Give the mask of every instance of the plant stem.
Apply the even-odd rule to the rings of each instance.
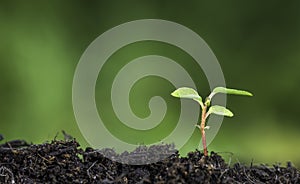
[[[200,129],[202,137],[202,142],[203,146],[204,156],[208,156],[208,152],[206,142],[205,127],[206,119],[207,107],[207,106],[206,103],[202,109],[202,113],[201,120]]]

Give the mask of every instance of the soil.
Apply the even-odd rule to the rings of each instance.
[[[104,157],[102,153],[118,155],[112,149],[96,150],[92,148],[81,149],[75,139],[70,140],[54,140],[48,143],[40,144],[29,144],[25,141],[17,140],[7,142],[0,145],[0,183],[104,183],[108,184],[113,183],[188,183],[270,183],[300,183],[300,172],[291,163],[287,163],[286,168],[276,164],[271,167],[264,165],[252,165],[248,166],[237,163],[229,167],[219,154],[211,152],[209,157],[204,157],[202,153],[196,150],[196,151],[189,153],[187,157],[179,157],[178,151],[163,160],[155,163],[144,165],[133,165],[123,164],[111,160]],[[144,146],[130,153],[123,153],[120,158],[125,159],[136,158],[136,156],[141,156],[147,160],[160,155],[151,154],[143,155],[145,149],[151,149]],[[152,151],[159,150],[174,151],[172,145],[158,145],[151,147]],[[166,154],[161,152],[158,151],[159,154]]]

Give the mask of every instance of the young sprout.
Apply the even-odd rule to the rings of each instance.
[[[185,87],[181,87],[174,91],[174,92],[170,94],[175,97],[182,98],[191,99],[197,102],[198,102],[201,107],[202,111],[201,117],[201,121],[200,125],[195,125],[200,129],[202,137],[202,140],[204,155],[208,157],[208,153],[206,143],[205,129],[209,129],[209,126],[206,126],[206,121],[209,115],[212,114],[220,115],[229,117],[233,117],[233,113],[228,109],[222,106],[216,105],[211,106],[211,101],[214,95],[218,94],[219,93],[236,95],[253,96],[250,92],[244,91],[243,90],[231,89],[223,87],[216,87],[205,100],[203,103],[202,97],[198,94],[198,92],[191,88]]]

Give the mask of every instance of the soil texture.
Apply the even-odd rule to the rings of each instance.
[[[158,162],[144,165],[136,165],[122,164],[104,157],[103,154],[113,154],[118,155],[112,149],[96,150],[92,148],[81,149],[75,139],[62,141],[54,140],[48,143],[40,144],[28,144],[26,141],[18,140],[7,142],[0,145],[0,183],[103,183],[107,184],[122,183],[157,183],[161,184],[166,183],[246,183],[269,183],[273,184],[280,183],[300,183],[300,173],[290,162],[284,167],[278,165],[274,165],[270,167],[265,165],[255,165],[248,166],[237,163],[229,167],[219,154],[211,152],[209,157],[204,157],[202,153],[197,150],[188,154],[187,157],[180,157],[177,151],[170,156]],[[149,157],[158,157],[170,151],[174,151],[172,145],[158,145],[151,147],[153,153],[157,150],[166,150],[163,153],[158,151],[159,154],[150,154],[145,155],[145,149],[151,149],[146,147],[138,148],[134,151],[129,153],[123,153],[120,158],[125,159],[132,159],[138,156],[144,159],[153,160]]]

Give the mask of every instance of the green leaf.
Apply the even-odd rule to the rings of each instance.
[[[210,128],[210,126],[206,126],[203,128],[209,130]],[[199,125],[195,125],[195,126],[201,130],[201,126]]]
[[[182,87],[175,90],[175,91],[171,93],[172,96],[180,98],[192,99],[198,102],[201,106],[202,108],[203,106],[202,98],[194,89],[186,87]]]
[[[210,96],[208,97],[213,98],[211,97],[218,93],[222,93],[236,95],[252,96],[253,96],[253,94],[247,91],[241,90],[233,89],[222,87],[216,87],[212,92]]]
[[[208,111],[206,115],[206,118],[211,114],[213,113],[214,114],[226,116],[231,117],[233,116],[233,113],[228,109],[222,106],[216,105],[212,106],[211,106]]]
[[[172,96],[180,98],[197,99],[202,99],[197,92],[197,91],[194,90],[194,89],[186,87],[182,87],[175,90],[175,91],[171,93]]]

